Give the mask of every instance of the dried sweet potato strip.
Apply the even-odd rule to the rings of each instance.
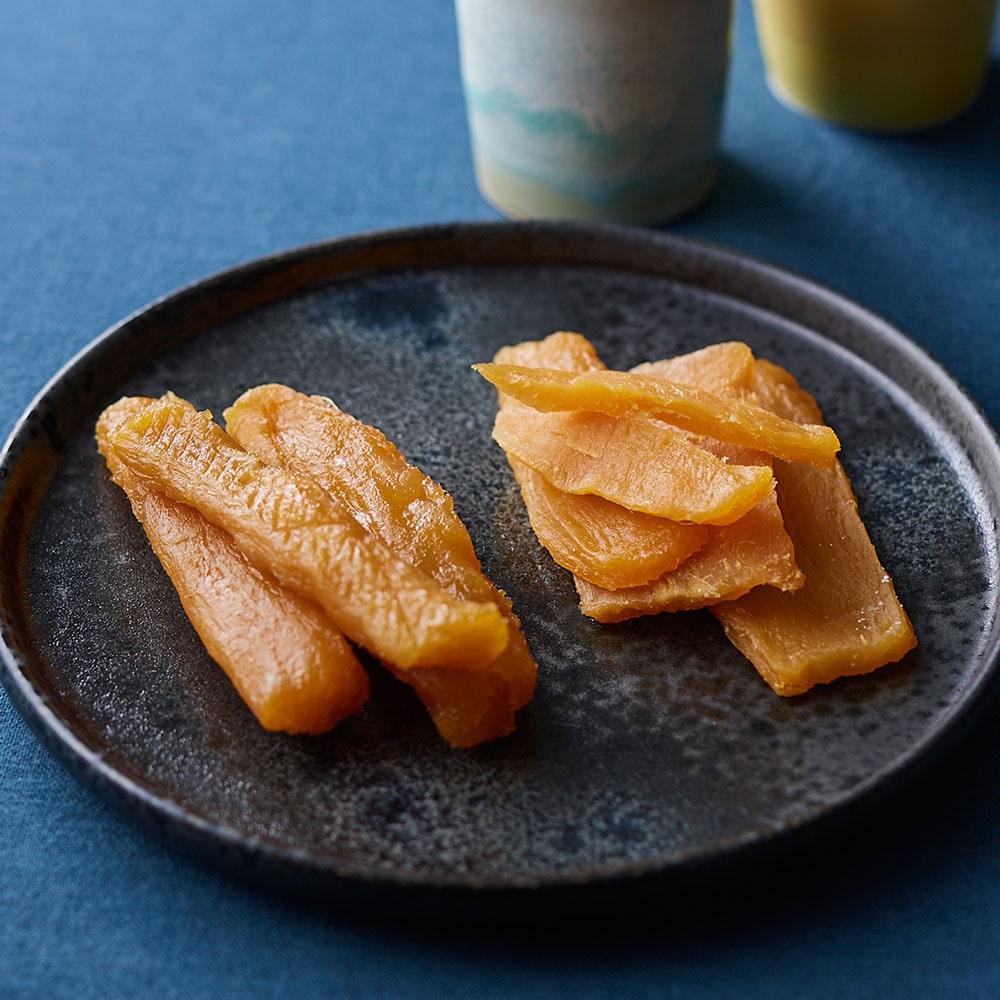
[[[395,552],[430,575],[459,598],[494,602],[508,620],[509,643],[496,659],[479,670],[419,668],[404,672],[387,665],[400,679],[412,686],[427,708],[442,736],[455,746],[468,746],[506,734],[514,727],[514,713],[533,696],[538,671],[507,597],[484,576],[467,530],[455,510],[452,498],[436,483],[413,466],[379,430],[354,419],[327,400],[310,397],[281,385],[265,385],[247,391],[225,413],[227,430],[242,445],[268,463],[310,476],[351,510],[352,514]]]
[[[408,461],[378,428],[362,423],[323,397],[305,395],[284,385],[264,384],[244,392],[223,414],[227,432],[243,447],[267,463],[313,479],[385,545],[462,598],[493,602],[507,615],[511,610],[510,601],[485,577],[467,529],[456,512],[450,494]]]
[[[748,657],[775,693],[793,696],[842,676],[866,673],[901,658],[918,643],[914,631],[860,517],[849,479],[839,462],[826,469],[779,462],[775,467],[779,503],[806,579],[803,588],[787,594],[771,588],[759,588],[733,602],[715,605],[712,609],[732,643]],[[817,422],[823,418],[814,399],[799,386],[789,372],[760,359],[755,365],[755,386],[761,403],[789,419]]]
[[[110,436],[111,444],[131,471],[173,498],[197,508],[210,521],[228,532],[255,565],[266,569],[288,587],[319,604],[349,638],[402,669],[423,666],[476,668],[494,659],[508,643],[507,622],[495,604],[457,599],[424,573],[398,557],[363,528],[314,481],[265,464],[239,446],[206,414],[169,393],[117,427]]]
[[[655,417],[689,432],[715,438],[726,443],[755,448],[786,460],[829,466],[834,460],[840,445],[836,435],[828,426],[797,424],[743,400],[726,400],[706,391],[646,375],[617,371],[593,371],[576,373],[486,362],[472,367],[505,394],[541,411],[590,411],[612,416],[645,415]]]
[[[517,707],[511,697],[511,685],[501,674],[488,668],[483,670],[416,668],[402,670],[387,663],[386,668],[401,682],[412,688],[427,711],[439,735],[455,748],[465,749],[505,736],[515,729]]]
[[[369,693],[368,677],[342,633],[337,630],[317,605],[300,597],[251,564],[228,535],[190,507],[165,496],[131,473],[111,446],[107,436],[115,425],[137,413],[152,400],[128,397],[106,409],[97,423],[97,443],[115,482],[123,489],[154,551],[178,593],[180,602],[210,656],[224,671],[263,728],[294,733],[323,733],[362,706]]]
[[[708,538],[708,528],[631,510],[597,495],[566,493],[508,452],[507,459],[519,484],[529,519],[537,538],[558,564],[596,585],[612,589],[643,584],[676,567]],[[601,370],[605,368],[591,342],[576,332],[556,332],[539,341],[529,341],[501,348],[493,359],[500,363],[553,368],[568,371]],[[532,409],[500,393],[499,407],[527,412],[530,421]]]
[[[697,609],[740,597],[754,588],[766,585],[787,590],[802,586],[803,576],[796,564],[794,549],[784,527],[775,497],[772,493],[736,523],[713,529],[706,544],[674,570],[645,586],[610,591],[597,587],[579,578],[575,581],[583,613],[599,622],[610,623],[650,614]]]
[[[728,398],[745,398],[745,393],[750,390],[753,374],[754,354],[746,343],[738,341],[728,341],[709,345],[687,353],[659,360],[639,364],[630,369],[631,373],[649,376],[696,387],[708,392]]]
[[[803,576],[795,561],[794,548],[785,528],[773,491],[738,521],[724,526],[711,526],[707,542],[683,564],[648,585],[611,593],[577,578],[576,582],[582,611],[599,622],[613,622],[648,614],[696,609],[741,596],[754,587],[768,585],[790,590],[802,586]],[[642,366],[649,374],[711,391],[726,398],[753,398],[754,357],[746,344],[726,343]],[[771,456],[755,450],[725,444],[701,437],[698,444],[732,463],[771,466]]]
[[[508,461],[519,484],[531,525],[540,542],[558,564],[593,585],[613,590],[635,587],[649,582],[674,569],[702,547],[709,537],[710,529],[704,525],[681,522],[628,509],[596,495],[573,495],[559,490],[534,470],[508,454]]]
[[[545,368],[571,372],[604,371],[606,367],[591,342],[581,334],[567,331],[558,331],[538,341],[527,341],[502,347],[495,354],[493,362],[498,364]],[[512,400],[501,398],[501,406]]]
[[[503,449],[565,492],[596,494],[630,509],[678,521],[723,524],[737,520],[773,489],[773,478],[769,468],[732,465],[701,448],[684,433],[652,419],[623,420],[595,412],[565,413],[521,409],[514,412],[504,406],[497,415],[492,436]]]

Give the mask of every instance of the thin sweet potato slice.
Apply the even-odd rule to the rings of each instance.
[[[918,643],[913,628],[863,525],[848,477],[839,462],[825,469],[790,463],[776,463],[777,494],[786,526],[793,540],[798,562],[805,575],[805,584],[793,593],[766,587],[757,589],[735,601],[712,606],[729,639],[751,662],[776,693],[790,697],[842,676],[867,673],[901,658]],[[760,403],[788,419],[817,424],[823,419],[815,400],[799,386],[789,372],[760,359],[755,364],[755,387]]]
[[[97,443],[115,482],[123,489],[154,551],[175,588],[183,608],[210,656],[222,668],[264,729],[309,734],[324,733],[363,705],[369,694],[368,677],[343,634],[337,630],[317,605],[300,597],[251,564],[227,534],[190,507],[166,497],[130,472],[109,443],[109,433],[118,423],[136,414],[152,400],[128,397],[106,409],[97,423]]]
[[[442,736],[454,746],[468,746],[509,733],[514,728],[514,713],[533,696],[538,670],[508,599],[483,574],[473,543],[447,492],[405,459],[396,447],[378,430],[341,411],[328,400],[307,396],[282,385],[263,385],[245,392],[224,414],[227,430],[239,443],[267,463],[309,476],[349,509],[365,527],[401,556],[460,598],[494,603],[507,620],[509,644],[495,659],[478,670],[420,668],[404,671],[386,664],[397,677],[412,686],[425,705]]]
[[[635,511],[593,494],[571,494],[557,488],[534,469],[507,452],[507,458],[518,482],[533,531],[556,563],[596,585],[611,589],[642,585],[674,568],[705,542],[709,532],[705,526],[682,522]],[[501,363],[579,371],[603,370],[604,366],[590,341],[577,333],[557,332],[539,341],[529,341],[499,349],[494,360]],[[499,407],[527,413],[527,420],[533,420],[531,408],[499,393]]]
[[[594,412],[548,413],[522,408],[514,412],[505,406],[497,414],[492,435],[500,446],[522,463],[536,470],[557,488],[569,493],[596,494],[628,508],[672,520],[720,524],[730,523],[740,518],[773,489],[773,477],[769,467],[734,466],[701,448],[686,434],[653,419],[624,420]]]
[[[754,356],[750,347],[742,341],[728,341],[709,345],[685,354],[637,365],[630,369],[632,373],[649,376],[699,388],[707,392],[728,398],[745,398],[745,394],[750,391],[753,376]]]
[[[169,393],[116,427],[109,436],[111,445],[131,471],[172,498],[197,508],[207,519],[229,533],[254,565],[265,569],[302,596],[319,604],[345,635],[380,658],[402,669],[421,666],[479,668],[494,659],[508,643],[508,623],[494,603],[457,599],[425,573],[395,555],[311,479],[269,465],[242,449],[210,416]]]
[[[804,577],[796,563],[794,549],[786,530],[773,492],[735,523],[713,529],[706,543],[677,568],[645,586],[614,590],[603,589],[577,577],[575,581],[583,614],[603,623],[610,623],[650,614],[697,609],[739,597],[756,587],[765,586],[793,589],[802,586]]]
[[[641,586],[676,568],[703,546],[709,537],[710,529],[706,525],[686,523],[631,510],[597,495],[564,493],[512,455],[508,455],[508,461],[518,482],[533,531],[557,564],[597,587],[615,590]]]
[[[493,362],[499,364],[553,369],[570,372],[603,371],[606,367],[591,342],[581,334],[567,331],[558,331],[538,341],[525,341],[517,344],[501,347],[494,356]],[[500,406],[512,401],[501,397]]]
[[[487,363],[472,366],[500,391],[540,411],[587,411],[612,417],[644,415],[660,419],[688,432],[715,438],[725,443],[757,449],[786,460],[829,466],[834,460],[840,444],[832,429],[824,425],[797,424],[758,406],[738,399],[725,399],[703,390],[647,375],[616,371],[594,371],[575,373],[521,366]]]
[[[583,613],[601,622],[615,622],[642,615],[696,609],[741,596],[754,587],[766,585],[793,590],[801,586],[804,578],[796,563],[793,544],[784,527],[782,516],[773,492],[733,524],[710,527],[708,541],[681,565],[648,585],[611,592],[577,578],[576,583]],[[753,398],[754,356],[747,345],[735,342],[717,345],[643,366],[651,375],[710,390],[725,398]],[[771,466],[771,455],[701,437],[698,444],[732,463]]]

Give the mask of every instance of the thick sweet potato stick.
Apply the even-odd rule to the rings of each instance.
[[[210,416],[169,393],[118,425],[109,435],[110,444],[132,472],[172,498],[195,507],[210,521],[229,533],[254,565],[265,569],[297,593],[319,604],[348,638],[401,669],[424,666],[478,668],[493,660],[508,644],[508,623],[494,603],[457,599],[425,573],[396,556],[311,479],[270,466],[244,450],[212,420]]]
[[[137,414],[153,400],[131,397],[106,408],[97,425],[97,443],[114,480],[126,494],[152,548],[177,591],[183,609],[212,659],[222,668],[264,729],[313,734],[325,732],[363,705],[369,693],[368,678],[348,642],[316,604],[307,601],[249,563],[228,534],[208,522],[197,510],[166,497],[130,472],[109,443],[109,433],[121,421]]]
[[[537,670],[509,601],[484,575],[468,532],[455,510],[452,498],[436,483],[409,462],[377,428],[362,423],[324,399],[303,394],[283,385],[263,385],[247,391],[224,413],[227,431],[242,445],[268,463],[312,477],[398,555],[422,569],[459,598],[493,602],[508,619],[509,645],[491,662],[479,670],[437,670],[432,667],[401,671],[387,664],[397,677],[412,686],[427,708],[442,736],[455,746],[467,746],[503,735],[513,728],[515,711],[533,697]]]

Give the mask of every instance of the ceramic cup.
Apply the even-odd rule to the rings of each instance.
[[[988,63],[992,28],[997,0],[754,0],[755,18],[770,89],[779,100],[795,109],[836,123],[864,129],[905,131],[931,127],[952,119],[968,107],[980,91]]]
[[[483,196],[508,216],[649,224],[666,221],[696,206],[710,193],[718,173],[720,132],[728,72],[732,0],[456,0],[462,72],[477,182]]]

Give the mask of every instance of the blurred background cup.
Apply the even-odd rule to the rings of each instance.
[[[697,206],[710,194],[719,170],[719,139],[728,73],[732,0],[456,0],[462,73],[477,182],[483,196],[508,216],[650,224],[663,222]]]
[[[754,0],[754,13],[770,90],[779,100],[794,109],[840,124],[864,129],[905,131],[932,127],[952,119],[970,106],[980,91],[986,73],[997,0]]]

